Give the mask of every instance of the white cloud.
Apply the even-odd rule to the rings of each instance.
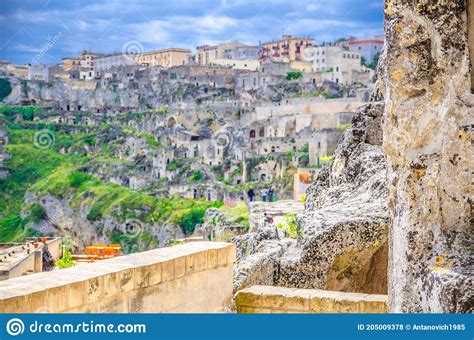
[[[320,7],[319,5],[312,3],[313,4],[308,4],[306,8],[307,11],[309,12],[313,12],[319,9]]]

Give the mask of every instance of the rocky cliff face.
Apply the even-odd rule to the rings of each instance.
[[[8,132],[5,128],[0,128],[0,179],[2,179],[6,178],[9,174],[8,170],[4,168],[4,161],[8,159],[10,157],[8,153],[5,150],[5,146],[8,142]]]
[[[44,235],[57,235],[70,236],[74,241],[75,245],[79,251],[83,251],[86,246],[98,243],[113,243],[113,235],[149,235],[149,237],[133,239],[123,250],[124,253],[138,251],[155,247],[166,246],[169,241],[184,238],[184,234],[181,229],[174,225],[162,223],[145,222],[136,218],[121,219],[111,214],[107,215],[96,221],[91,221],[87,217],[91,207],[86,206],[72,208],[70,204],[70,197],[60,198],[48,194],[40,197],[33,197],[35,196],[27,192],[26,199],[26,204],[39,202],[44,209],[46,218],[31,225],[32,229]]]
[[[385,5],[386,29],[386,62],[383,66],[385,75],[386,101],[384,128],[384,149],[388,159],[388,181],[390,192],[389,206],[391,217],[391,249],[389,267],[389,292],[391,312],[472,312],[474,303],[472,270],[473,220],[473,193],[472,188],[473,150],[473,110],[474,98],[471,92],[468,38],[467,1],[461,0],[441,1],[428,0],[415,2],[388,0]]]
[[[344,139],[337,149],[332,164],[321,172],[315,184],[307,190],[307,198],[305,211],[298,221],[304,235],[298,241],[284,238],[268,226],[236,242],[243,253],[247,252],[247,257],[242,255],[238,264],[234,284],[236,289],[251,284],[272,284],[289,287],[312,288],[373,293],[386,293],[387,240],[388,230],[388,214],[386,205],[388,192],[385,179],[386,163],[382,148],[381,119],[384,105],[380,103],[371,103],[361,108],[355,116],[352,127],[346,131]]]
[[[378,293],[386,293],[386,275],[388,214],[386,208],[387,189],[385,183],[385,158],[381,148],[382,137],[381,130],[381,117],[384,106],[378,102],[362,107],[353,120],[353,126],[346,132],[343,140],[336,151],[333,163],[321,172],[315,184],[306,191],[307,196],[305,211],[300,220],[304,235],[301,245],[301,249],[294,252],[288,252],[282,259],[277,283],[284,286]]]

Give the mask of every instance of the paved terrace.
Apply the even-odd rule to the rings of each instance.
[[[29,241],[25,243],[10,243],[0,244],[0,281],[20,276],[42,271],[42,256],[43,244],[38,241],[38,248],[34,248],[33,241]],[[61,251],[60,248],[61,240],[60,238],[49,238],[47,241],[48,248],[54,260],[59,259]]]

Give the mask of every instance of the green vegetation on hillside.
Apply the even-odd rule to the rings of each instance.
[[[0,101],[2,101],[11,93],[12,89],[10,82],[6,79],[0,78]]]
[[[111,147],[120,147],[120,139],[99,145],[95,155],[87,155],[83,150],[86,145],[94,146],[99,142],[96,137],[100,132],[108,131],[108,125],[89,128],[98,132],[70,133],[57,130],[53,127],[40,123],[30,122],[27,129],[23,125],[13,124],[13,117],[20,113],[25,120],[31,121],[34,116],[43,112],[41,107],[20,107],[0,106],[0,117],[6,121],[9,141],[4,150],[11,156],[2,164],[9,172],[9,176],[0,180],[0,242],[20,241],[33,233],[27,229],[28,222],[37,222],[45,217],[45,212],[41,204],[26,206],[24,201],[26,192],[31,192],[35,198],[48,194],[61,198],[67,198],[69,204],[74,210],[83,209],[87,212],[87,220],[96,221],[107,215],[115,216],[120,222],[133,218],[152,224],[156,223],[169,224],[181,227],[185,233],[193,233],[196,224],[202,223],[205,212],[209,207],[220,207],[223,202],[206,202],[176,198],[159,198],[145,191],[133,190],[127,187],[103,181],[87,172],[99,163],[117,162],[110,154]],[[109,235],[115,240],[124,240],[135,237],[146,243],[151,240],[151,235],[143,233],[139,235]],[[156,147],[160,144],[150,135],[138,135],[146,139],[151,147]],[[47,137],[46,147],[39,145],[38,132]],[[198,181],[203,174],[196,172],[193,177]],[[135,133],[127,130],[121,133]]]
[[[227,204],[221,207],[221,208],[226,214],[230,223],[238,225],[238,224],[243,225],[247,232],[250,226],[249,223],[249,211],[247,206],[244,201],[238,201],[231,204]]]

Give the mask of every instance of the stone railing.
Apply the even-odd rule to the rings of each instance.
[[[235,245],[227,243],[207,242],[194,242],[188,244],[148,251],[87,264],[81,264],[71,268],[29,275],[0,282],[0,313],[29,313],[33,312],[126,313],[223,312],[230,303],[232,296],[232,273],[235,260]]]
[[[387,313],[387,295],[376,295],[330,291],[311,289],[302,289],[267,286],[254,286],[238,291],[236,298],[237,313]]]
[[[38,238],[32,238],[27,240],[29,242],[22,244],[22,243],[7,245],[9,244],[2,244],[8,249],[0,250],[0,281],[10,279],[28,274],[42,272],[43,270],[43,255],[44,247],[42,243],[38,242],[38,248],[33,248],[33,242],[38,240]],[[48,238],[47,243],[48,249],[54,261],[61,257],[61,238],[57,237],[53,238]],[[14,256],[3,258],[7,252]]]

